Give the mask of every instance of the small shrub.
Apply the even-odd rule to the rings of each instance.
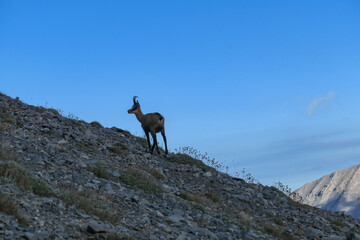
[[[102,166],[98,164],[96,164],[96,166],[89,169],[90,171],[94,173],[94,175],[100,178],[106,179],[111,181],[112,177],[106,169]]]
[[[148,142],[146,138],[140,137],[136,137],[136,140],[140,143],[143,148],[148,148]]]
[[[276,182],[272,185],[276,188],[288,196],[290,196],[292,192],[291,188],[287,185],[284,184],[279,181],[277,182]]]
[[[59,110],[57,110],[53,108],[48,108],[47,110],[51,112],[55,115],[60,115],[58,111]]]
[[[297,238],[291,234],[285,231],[279,229],[273,226],[269,225],[268,225],[264,227],[265,232],[279,239],[288,240],[294,240],[299,239]]]
[[[6,214],[14,216],[18,221],[21,225],[25,226],[27,225],[27,221],[25,217],[19,212],[19,207],[12,198],[4,194],[1,194],[0,192],[0,211]]]
[[[129,131],[121,129],[116,127],[112,127],[111,129],[117,132],[124,134],[125,136],[130,138],[131,137],[132,137],[131,133]]]
[[[153,168],[151,168],[147,171],[156,178],[161,180],[165,180],[166,178],[166,177],[160,170]]]
[[[42,113],[47,110],[45,109],[47,108],[45,108],[41,106],[37,106],[36,108],[35,106],[35,111],[40,112],[38,113]]]
[[[274,218],[274,223],[280,226],[284,226],[284,224],[282,220],[278,218],[276,218],[275,220]]]
[[[3,148],[0,147],[0,159],[3,160],[7,161],[12,160],[17,160],[17,157],[15,153],[7,150]]]
[[[247,183],[256,184],[260,182],[252,175],[252,174],[245,171],[245,168],[243,168],[243,171],[242,169],[241,174],[237,172],[235,174],[235,178],[241,178]]]
[[[215,192],[209,192],[205,194],[206,197],[216,203],[219,203],[220,202],[220,198],[218,194]]]
[[[214,168],[219,171],[223,171],[228,172],[228,170],[229,168],[224,166],[223,164],[219,162],[214,158],[209,157],[207,153],[203,154],[201,152],[194,148],[190,147],[182,147],[178,149],[175,149],[175,152],[182,154],[184,154],[190,156],[194,159],[198,160],[204,163],[209,166]]]
[[[31,191],[35,194],[39,196],[50,197],[50,196],[54,196],[56,195],[49,185],[45,182],[37,177],[34,176],[24,169],[19,166],[13,162],[5,162],[7,163],[0,164],[0,177],[2,177],[6,178],[10,180],[17,186],[22,189],[27,191]]]
[[[194,202],[197,203],[202,204],[203,202],[201,198],[201,197],[195,195],[190,193],[181,192],[179,196],[184,199],[188,201]]]
[[[75,114],[69,112],[67,116],[66,117],[73,120],[78,121],[79,120],[79,116],[78,118]]]
[[[0,132],[4,132],[7,131],[7,128],[4,124],[0,123]]]
[[[81,126],[81,122],[80,124],[79,120],[75,119],[70,119],[73,125],[74,124],[76,126]]]
[[[121,156],[124,152],[126,149],[120,146],[113,146],[111,147],[107,147],[108,150],[113,153],[119,156]]]
[[[89,191],[83,191],[67,190],[62,192],[57,196],[69,206],[73,205],[77,208],[83,210],[86,214],[98,216],[101,221],[108,221],[114,225],[119,224],[120,220],[113,212],[113,210],[107,208],[104,203],[96,198],[97,194]]]
[[[0,108],[0,120],[4,123],[9,123],[13,125],[17,124],[16,123],[15,119],[10,115],[7,112],[3,111],[4,110]]]
[[[55,196],[56,194],[48,184],[44,181],[36,177],[32,176],[31,175],[31,179],[32,191],[33,193],[39,196],[48,197]]]
[[[200,204],[196,203],[194,204],[194,208],[204,213],[206,213],[206,210],[204,206]]]
[[[108,150],[113,153],[120,156],[127,150],[129,149],[123,144],[119,142],[115,143],[112,147],[107,147]]]
[[[156,183],[153,179],[139,170],[131,168],[122,171],[119,178],[121,181],[131,186],[137,187],[143,190],[147,193],[152,194],[163,192],[163,189],[158,185]]]
[[[340,229],[346,227],[347,226],[343,221],[335,220],[332,222],[333,224],[334,225],[340,228]]]
[[[90,124],[92,127],[103,128],[103,127],[99,122],[95,121],[91,122]]]
[[[75,145],[80,148],[81,151],[85,152],[89,150],[89,149],[93,149],[94,148],[87,143],[85,142],[77,142]]]
[[[67,149],[63,148],[59,148],[59,152],[65,153],[69,153],[69,151]]]
[[[181,164],[185,164],[194,165],[200,168],[207,169],[208,169],[208,166],[207,166],[200,160],[194,158],[186,154],[180,153],[175,154],[171,155],[169,159],[167,159],[171,162],[173,162]]]

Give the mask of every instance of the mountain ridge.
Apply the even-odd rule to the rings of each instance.
[[[360,193],[359,189],[360,185],[360,164],[341,170],[336,171],[330,174],[324,176],[314,181],[308,183],[293,192],[302,198],[302,202],[303,202],[313,206],[333,211],[342,211],[357,218],[360,218],[360,209],[359,205]]]

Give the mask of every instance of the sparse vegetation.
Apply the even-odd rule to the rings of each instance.
[[[121,129],[116,127],[112,127],[111,129],[117,132],[119,132],[125,135],[125,136],[130,138],[131,136],[132,138],[132,135],[129,131]]]
[[[201,197],[198,196],[191,193],[189,193],[181,192],[179,196],[184,199],[188,201],[194,202],[199,204],[203,204],[203,199],[202,201]]]
[[[148,172],[156,178],[161,180],[165,180],[166,178],[166,176],[159,170],[155,168],[149,168]]]
[[[5,112],[1,110],[0,111],[0,118],[3,123],[8,123],[14,125],[16,124],[16,121],[12,116]]]
[[[241,172],[241,174],[238,172],[235,173],[235,178],[242,178],[246,183],[257,184],[260,182],[250,173],[246,172],[245,168],[243,168]]]
[[[0,132],[8,131],[7,130],[7,129],[5,125],[1,123],[0,124]]]
[[[264,231],[269,234],[279,239],[288,240],[296,240],[299,238],[297,238],[290,233],[283,230],[281,230],[273,226],[269,225],[268,225],[264,227]]]
[[[73,120],[78,121],[80,120],[79,117],[74,114],[69,112],[66,117]]]
[[[99,199],[96,194],[89,191],[80,191],[70,190],[66,190],[61,192],[58,196],[61,199],[68,205],[73,205],[78,208],[82,210],[87,214],[98,216],[101,221],[108,221],[113,224],[119,224],[120,220],[113,210],[107,208]]]
[[[17,157],[15,153],[4,148],[1,148],[0,146],[0,159],[3,160],[7,161],[12,160],[17,160]]]
[[[206,209],[203,205],[196,203],[194,204],[194,208],[204,213],[206,213]]]
[[[65,153],[69,153],[69,151],[65,148],[59,148],[59,152]]]
[[[333,221],[333,225],[337,226],[336,227],[341,229],[342,228],[346,227],[347,225],[343,222],[338,220],[334,220],[336,221]]]
[[[51,112],[56,115],[60,115],[58,110],[57,110],[53,108],[48,108],[47,110]]]
[[[19,207],[11,197],[4,194],[0,193],[0,211],[6,214],[14,216],[18,221],[21,225],[26,226],[27,224],[27,219],[20,213],[19,208]]]
[[[83,141],[79,142],[76,142],[75,145],[80,148],[81,151],[85,152],[89,151],[93,151],[94,149],[95,148],[91,145],[85,142],[81,142]]]
[[[227,173],[229,172],[229,167],[225,166],[214,158],[210,157],[209,157],[207,153],[203,154],[198,151],[197,149],[190,147],[182,147],[178,149],[174,149],[176,154],[169,159],[169,161],[185,164],[195,165],[199,167],[210,167],[214,168],[219,171]],[[239,171],[235,173],[234,177],[236,178],[240,178],[244,179],[245,182],[250,183],[256,184],[260,182],[251,174],[246,172],[244,167],[240,175]]]
[[[163,189],[155,182],[153,178],[147,175],[143,172],[137,169],[131,168],[124,170],[120,173],[120,175],[119,179],[123,182],[131,186],[137,187],[143,190],[147,193],[152,194],[163,192]]]
[[[89,124],[93,127],[102,128],[103,128],[102,124],[98,123],[100,122],[94,121]]]
[[[208,169],[209,167],[205,165],[202,161],[194,158],[186,154],[182,153],[179,153],[171,155],[169,159],[167,159],[171,162],[182,164],[185,164],[194,165],[200,168],[204,169]]]
[[[220,202],[220,198],[218,194],[215,192],[209,192],[205,194],[206,197],[215,203],[219,203]]]
[[[94,175],[100,178],[106,179],[109,180],[113,179],[113,178],[106,169],[105,167],[99,164],[96,164],[95,167],[89,167],[89,170],[94,173]]]
[[[227,214],[223,214],[220,216],[224,221],[232,223],[239,227],[241,229],[247,231],[251,229],[252,229],[250,220],[247,218],[239,218],[239,216],[235,219],[229,215]]]
[[[124,145],[120,143],[116,143],[114,146],[106,148],[109,150],[109,151],[119,156],[120,156],[127,150],[129,149]]]
[[[275,218],[274,221],[274,223],[280,226],[284,226],[284,225],[283,221],[279,218]]]
[[[203,154],[198,151],[197,149],[190,147],[182,147],[178,149],[175,149],[176,155],[180,154],[181,155],[186,155],[192,157],[192,159],[194,159],[200,161],[203,165],[212,167],[218,170],[218,171],[222,171],[225,170],[225,172],[228,172],[228,167],[224,167],[222,163],[219,162],[214,158],[209,157],[207,153]],[[185,157],[183,156],[182,156],[183,158]]]
[[[140,143],[142,147],[147,148],[148,148],[148,143],[146,138],[142,137],[136,137],[136,140]]]
[[[39,196],[49,197],[51,196],[55,196],[56,194],[55,193],[47,183],[40,179],[34,176],[27,171],[16,164],[16,163],[10,161],[0,164],[0,176],[6,178],[10,180],[17,186],[22,189],[27,191],[31,191],[35,194]]]
[[[284,184],[279,181],[277,182],[276,182],[272,185],[276,188],[288,196],[290,196],[292,192],[291,188],[287,185]]]

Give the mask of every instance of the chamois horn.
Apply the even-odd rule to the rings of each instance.
[[[136,100],[137,96],[134,96],[133,98],[134,106],[136,104]]]

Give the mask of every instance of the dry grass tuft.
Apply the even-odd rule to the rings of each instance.
[[[209,192],[205,194],[206,197],[215,203],[219,203],[220,202],[220,198],[218,194],[215,192]]]
[[[181,192],[179,196],[184,199],[188,201],[194,202],[196,203],[203,204],[203,199],[202,201],[201,197],[198,196],[191,193],[189,193]]]
[[[42,196],[46,197],[55,196],[55,193],[47,183],[40,179],[34,176],[27,171],[16,164],[16,163],[10,161],[0,164],[0,176],[8,179],[20,188],[27,191],[31,191],[38,196]]]
[[[21,225],[26,226],[27,224],[27,220],[19,211],[19,207],[12,198],[4,194],[1,194],[0,192],[0,211],[8,215],[11,215],[15,217]]]
[[[105,167],[99,164],[96,164],[95,167],[89,167],[89,171],[93,172],[96,177],[97,175],[97,177],[109,180],[113,180],[113,176],[110,174],[109,173],[105,168]]]
[[[94,121],[89,124],[93,127],[102,128],[103,128],[102,124],[98,123],[100,122]]]
[[[152,194],[163,192],[163,191],[162,187],[158,185],[152,177],[137,169],[131,168],[124,170],[120,173],[120,175],[119,179],[123,182],[131,186],[137,187],[143,190],[147,193]]]
[[[120,143],[117,143],[115,144],[111,147],[106,148],[111,152],[119,156],[120,156],[125,153],[128,149],[126,146]]]
[[[151,168],[147,170],[150,174],[156,178],[161,180],[165,180],[166,178],[166,176],[159,170],[155,168]]]
[[[200,168],[208,169],[209,167],[206,165],[200,160],[194,158],[186,154],[179,153],[171,155],[169,159],[167,159],[171,162],[182,164],[188,164],[193,166],[194,165]]]
[[[104,203],[98,199],[97,194],[90,191],[85,191],[65,190],[60,193],[58,197],[64,201],[68,206],[74,205],[77,208],[83,210],[86,214],[98,216],[101,221],[107,221],[115,225],[120,223],[120,220],[118,216],[114,214],[113,210],[106,207]]]

